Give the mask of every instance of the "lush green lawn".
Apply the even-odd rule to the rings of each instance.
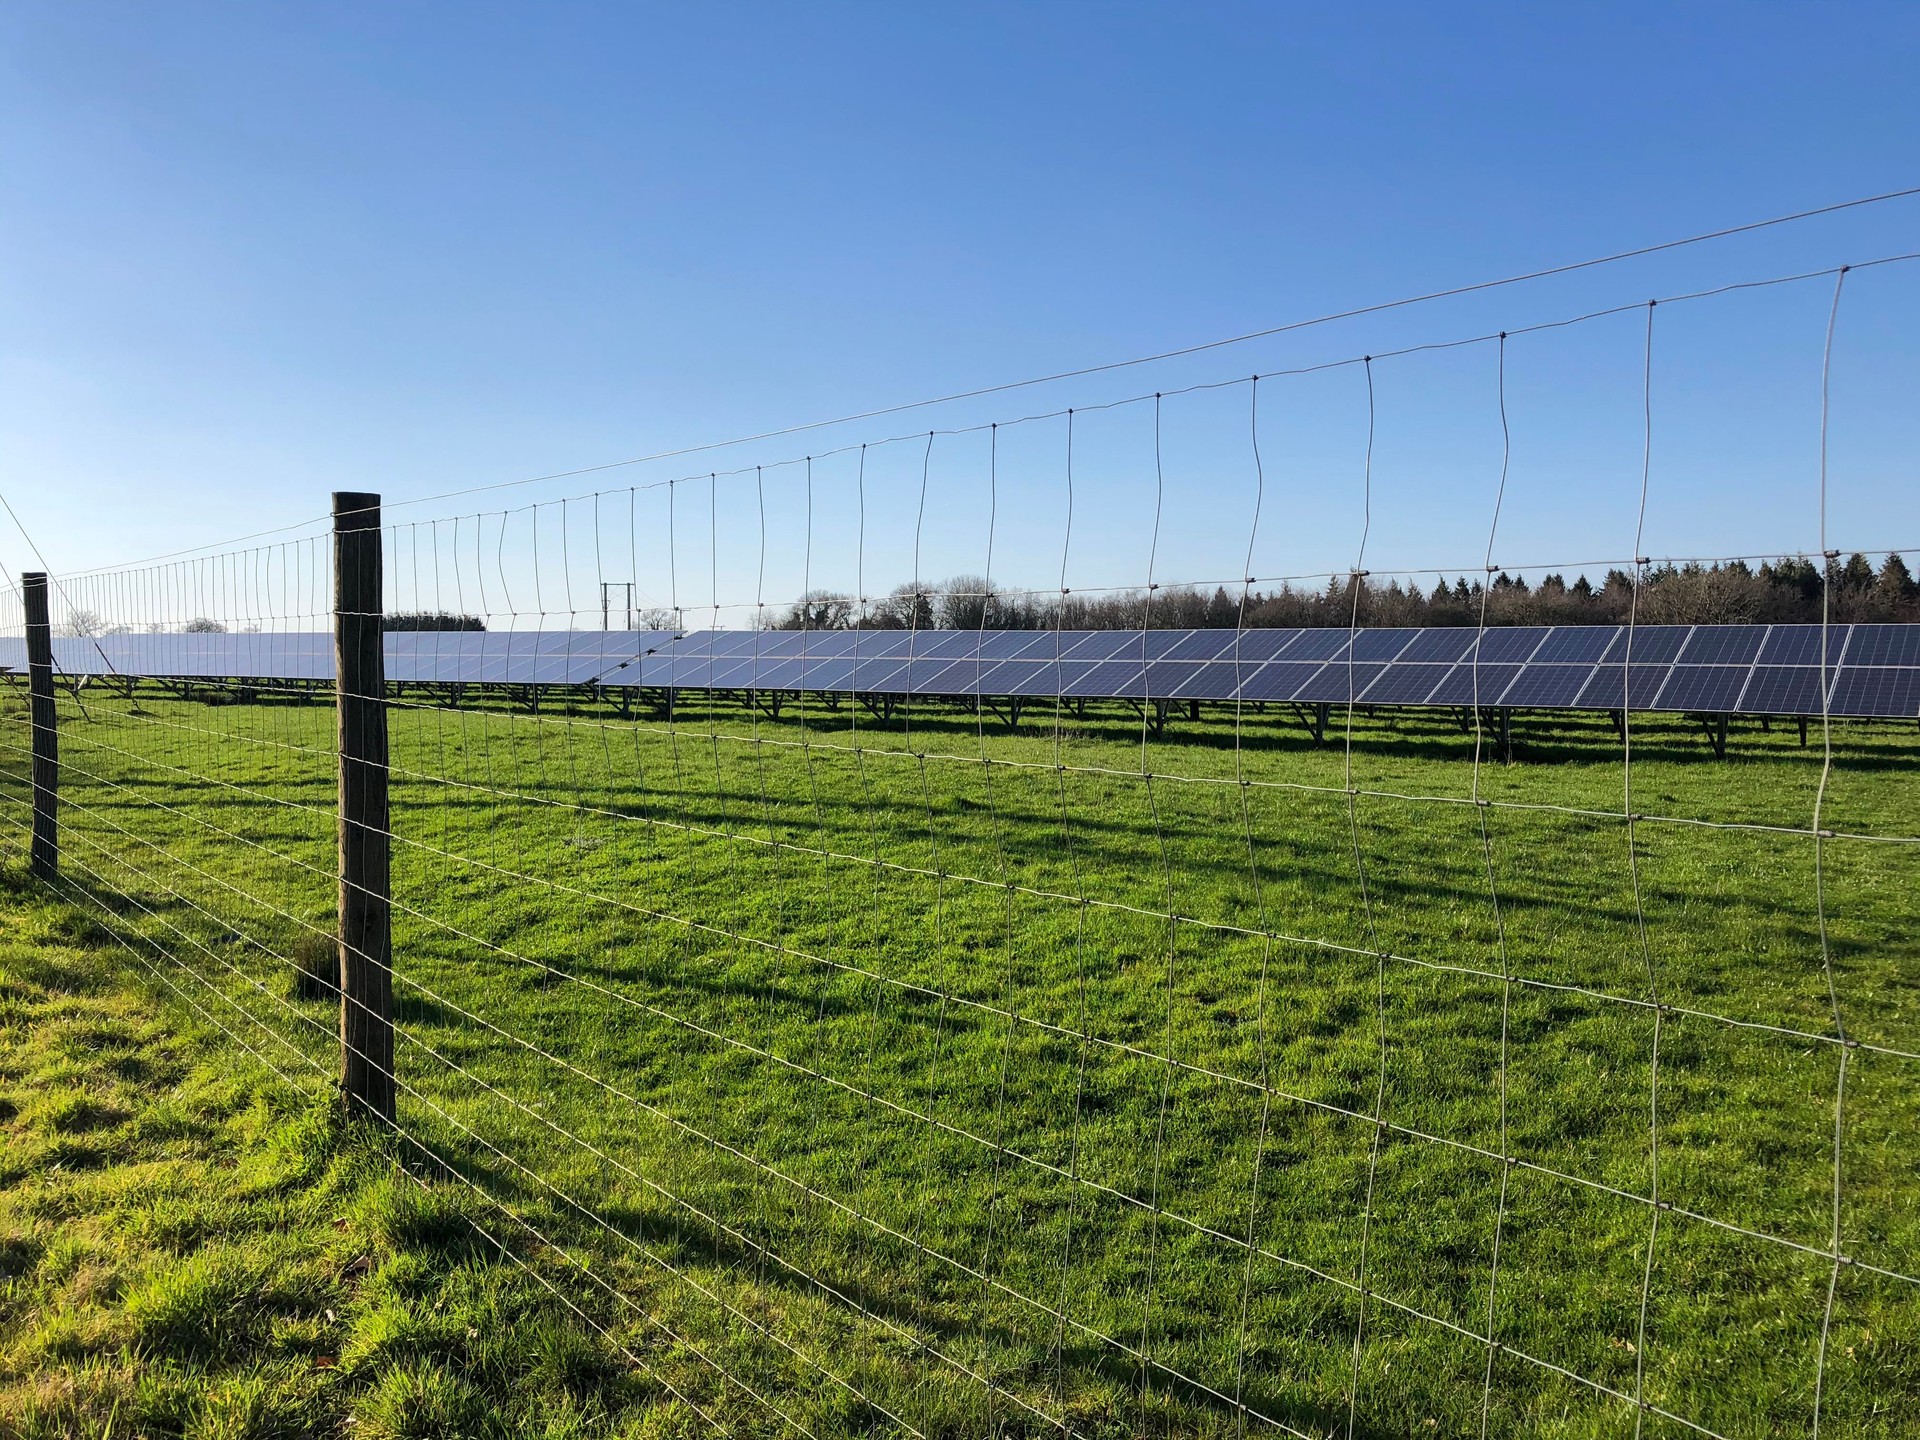
[[[0,1434],[19,1437],[264,1436],[585,1435],[611,1430],[657,1436],[702,1434],[696,1414],[573,1315],[555,1293],[570,1283],[563,1262],[517,1247],[505,1255],[486,1238],[486,1204],[453,1186],[423,1187],[394,1167],[392,1146],[362,1127],[351,1134],[328,1105],[309,1106],[262,1066],[239,1063],[236,1050],[90,919],[10,883],[0,900]]]
[[[1369,1435],[1805,1434],[1826,1331],[1821,1434],[1904,1436],[1920,1430],[1919,998],[1920,830],[1920,738],[1911,727],[1836,727],[1818,845],[1809,833],[1823,771],[1821,737],[1739,730],[1724,764],[1678,719],[1635,719],[1629,828],[1621,741],[1603,718],[1521,728],[1515,765],[1474,764],[1474,741],[1446,716],[1357,718],[1318,747],[1278,714],[1177,719],[1157,738],[1124,710],[1020,724],[929,708],[884,725],[863,711],[690,709],[668,717],[438,710],[407,702],[393,712],[401,1116],[417,1173],[480,1204],[500,1239],[577,1262],[567,1294],[708,1416],[744,1433],[1235,1433],[1273,1429]],[[146,696],[65,707],[68,871],[91,908],[218,1021],[319,1093],[334,1065],[330,1007],[294,996],[289,958],[331,923],[331,711],[294,705],[204,706]],[[1835,1107],[1844,1055],[1839,1269],[1833,1263]]]

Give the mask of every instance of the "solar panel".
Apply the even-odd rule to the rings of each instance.
[[[727,677],[718,684],[749,689],[782,689],[796,683],[806,663],[784,643],[767,643],[754,652],[714,660],[714,675]]]
[[[600,639],[599,632],[580,632],[571,630],[549,631],[532,631],[535,653],[542,655],[555,655],[570,654]]]
[[[917,636],[910,631],[860,631],[854,632],[854,642],[849,651],[862,660],[892,656],[904,656]]]
[[[1549,627],[1527,626],[1490,629],[1481,633],[1477,647],[1463,654],[1463,659],[1471,659],[1476,654],[1482,663],[1519,663],[1530,659],[1552,632]]]
[[[718,689],[753,688],[770,663],[749,655],[710,657],[705,664],[694,668],[687,683],[696,686],[703,685]]]
[[[763,642],[765,638],[764,632],[745,631],[713,630],[706,632],[708,652],[717,656],[724,655],[735,656],[752,650],[757,642]]]
[[[1750,671],[1747,665],[1676,665],[1671,671],[1667,682],[1658,695],[1654,708],[1693,712],[1726,713],[1737,711],[1741,694],[1747,683]]]
[[[1464,627],[1429,628],[1419,632],[1398,658],[1403,662],[1453,662],[1465,657],[1477,636],[1477,630]]]
[[[1051,637],[1045,632],[1030,630],[985,631],[980,638],[978,653],[983,659],[994,660],[1010,659],[1036,651],[1044,639],[1050,643]]]
[[[1179,687],[1192,676],[1193,667],[1178,661],[1153,661],[1144,666],[1140,695],[1146,698],[1163,699],[1170,698]]]
[[[1620,632],[1617,627],[1601,626],[1556,626],[1530,658],[1536,662],[1567,663],[1595,663],[1601,659]]]
[[[657,647],[652,650],[618,662],[599,676],[599,683],[610,688],[639,688],[666,687],[670,681],[675,667],[675,657]]]
[[[1689,665],[1731,665],[1748,666],[1756,659],[1766,635],[1766,627],[1753,625],[1696,625],[1678,659]]]
[[[797,657],[776,657],[760,657],[749,687],[760,690],[796,690],[805,688],[802,683],[805,666]]]
[[[1822,627],[1818,625],[1774,625],[1771,629],[1758,658],[1761,664],[1769,666],[1788,665],[1820,665],[1822,651]],[[1828,664],[1839,663],[1847,636],[1847,626],[1829,627],[1826,650]]]
[[[1323,665],[1315,674],[1303,684],[1294,698],[1304,702],[1351,703],[1388,668],[1384,663],[1352,663],[1341,660]]]
[[[1354,660],[1364,662],[1384,662],[1394,660],[1420,632],[1414,628],[1385,628],[1381,629],[1364,629],[1355,634],[1350,654]]]
[[[800,631],[798,652],[810,657],[850,655],[862,636],[862,631]]]
[[[1920,666],[1920,625],[1906,624],[1858,624],[1853,626],[1845,660],[1848,666],[1873,667],[1898,666]]]
[[[1668,677],[1670,667],[1665,664],[1607,664],[1596,668],[1587,685],[1573,703],[1582,708],[1608,709],[1645,709],[1651,707]]]
[[[1544,708],[1571,708],[1594,674],[1592,665],[1556,664],[1530,664],[1522,669],[1516,679],[1501,696],[1501,704],[1511,707]]]
[[[533,632],[504,632],[484,648],[481,663],[482,674],[488,679],[511,684],[537,683],[535,673],[539,659],[539,636]]]
[[[673,656],[657,651],[651,654],[643,654],[616,665],[603,672],[598,682],[607,687],[621,689],[663,687],[670,676],[674,663]]]
[[[1228,629],[1180,631],[1177,641],[1160,649],[1158,658],[1175,661],[1202,662],[1233,654],[1236,637],[1246,633]]]
[[[683,634],[658,648],[658,653],[663,656],[679,658],[698,655],[705,656],[708,652],[708,637],[702,634]]]
[[[1143,656],[1148,659],[1161,659],[1182,641],[1187,639],[1196,632],[1183,629],[1161,629],[1129,632],[1133,642],[1127,649],[1121,652],[1121,657]]]
[[[993,674],[990,685],[983,685],[982,694],[1005,694],[1026,697],[1073,698],[1083,693],[1083,685],[1095,662],[1022,661],[1011,662]]]
[[[1819,715],[1822,709],[1818,667],[1811,666],[1792,666],[1760,665],[1755,668],[1740,705],[1744,714]]]
[[[1032,694],[1032,686],[1041,683],[1042,672],[1049,674],[1055,669],[1053,661],[1022,660],[989,662],[979,667],[976,680],[970,683],[968,693],[986,696]]]
[[[1670,664],[1678,656],[1690,633],[1691,626],[1643,625],[1630,628],[1622,627],[1602,658],[1605,663],[1620,664],[1631,662],[1636,665],[1644,663]]]
[[[974,692],[983,695],[996,695],[1022,693],[1018,688],[1022,678],[1027,676],[1035,667],[1043,667],[1050,672],[1056,664],[1050,657],[1043,659],[996,660],[980,663],[977,673],[977,683]]]
[[[1081,690],[1088,698],[1137,698],[1143,694],[1143,667],[1140,662],[1113,660],[1091,664],[1081,683]]]
[[[911,661],[905,678],[908,692],[916,696],[945,699],[974,694],[978,677],[984,668],[973,656],[962,659],[923,658]]]
[[[1253,673],[1256,667],[1246,664],[1236,665],[1229,661],[1216,661],[1188,666],[1186,678],[1168,694],[1170,698],[1181,700],[1231,700],[1244,679]]]
[[[1217,658],[1229,660],[1237,657],[1242,664],[1262,662],[1278,657],[1305,632],[1290,628],[1255,628],[1236,631],[1235,637]]]
[[[1521,672],[1520,665],[1482,662],[1479,666],[1476,691],[1476,667],[1469,662],[1453,666],[1425,702],[1432,705],[1494,706],[1500,703],[1506,690]]]
[[[1920,718],[1920,667],[1862,667],[1846,666],[1838,672],[1830,702],[1830,713],[1850,716]]]
[[[897,655],[858,660],[849,682],[850,688],[856,693],[885,694],[902,694],[907,692],[909,669],[904,657]]]
[[[1321,628],[1302,630],[1294,643],[1287,648],[1285,659],[1292,661],[1323,661],[1346,648],[1351,634],[1345,629]]]
[[[1282,660],[1267,663],[1245,680],[1237,697],[1242,700],[1259,702],[1292,700],[1300,689],[1321,667],[1317,664],[1286,661]]]
[[[926,659],[955,659],[976,654],[980,643],[980,633],[976,631],[919,631],[909,649],[909,653],[916,661]]]
[[[396,682],[835,691],[895,695],[1241,700],[1436,706],[1474,704],[1474,656],[1479,656],[1479,704],[1511,707],[1654,708],[1679,712],[1819,715],[1821,626],[1648,626],[1633,630],[1631,695],[1622,695],[1628,635],[1618,626],[1435,628],[1064,631],[585,631],[395,632],[385,637],[388,673]],[[54,637],[55,660],[62,673],[143,675],[184,680],[329,679],[333,667],[331,636],[320,631]],[[1826,629],[1834,715],[1911,718],[1920,712],[1920,625],[1864,624]],[[0,666],[25,669],[24,641],[0,636]]]
[[[1075,660],[1098,661],[1124,655],[1136,656],[1140,654],[1139,632],[1110,631],[1106,632],[1078,632],[1079,638],[1062,656]]]
[[[909,694],[925,696],[948,696],[972,694],[982,667],[974,658],[959,662],[950,658],[936,657],[916,657],[909,661],[904,673],[904,686]]]
[[[1452,667],[1445,664],[1407,663],[1392,664],[1365,692],[1361,699],[1368,704],[1396,704],[1419,705],[1436,689]]]
[[[854,660],[845,656],[809,657],[800,662],[799,688],[818,691],[838,691],[846,689],[855,667]]]

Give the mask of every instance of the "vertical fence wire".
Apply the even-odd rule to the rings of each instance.
[[[1639,361],[1641,463],[1631,553],[1613,643],[1580,694],[1618,695],[1619,806],[1595,802],[1615,705],[1515,706],[1514,636],[1496,565],[1516,465],[1507,358],[1513,330],[1458,343],[1494,360],[1492,490],[1482,553],[1440,571],[1369,574],[1395,471],[1375,458],[1404,392],[1375,393],[1384,350],[1355,358],[1358,542],[1347,570],[1262,575],[1274,534],[1263,406],[1282,403],[1287,504],[1310,475],[1293,432],[1332,427],[1303,368],[577,496],[386,524],[380,604],[392,761],[394,1057],[346,1043],[397,1091],[393,1128],[421,1180],[473,1194],[490,1248],[715,1429],[755,1432],[1375,1435],[1415,1414],[1437,1429],[1519,1434],[1555,1407],[1585,1424],[1732,1436],[1858,1416],[1862,1381],[1837,1382],[1844,1271],[1912,1302],[1919,1262],[1893,1238],[1849,1232],[1849,1065],[1864,1053],[1906,1077],[1920,1041],[1840,990],[1857,953],[1832,932],[1832,892],[1920,849],[1902,798],[1836,833],[1829,784],[1847,758],[1911,742],[1835,702],[1850,652],[1828,540],[1829,395],[1843,271],[1835,280],[1822,358],[1817,709],[1822,738],[1811,821],[1715,803],[1707,754],[1675,758],[1691,723],[1642,688],[1681,669],[1647,610],[1669,582],[1646,554],[1657,386],[1650,303]],[[319,535],[62,580],[57,651],[65,827],[60,885],[166,993],[306,1095],[323,1092],[339,1047],[323,957],[339,939],[328,537]],[[1823,1008],[1787,1002],[1773,973],[1700,975],[1647,838],[1714,854],[1810,846]],[[1776,1066],[1833,1063],[1831,1099],[1768,1123],[1823,1135],[1820,1186],[1747,1153],[1753,1094],[1702,1068],[1698,1030]],[[1663,1324],[1674,1278],[1704,1236],[1792,1325],[1792,1356],[1763,1355],[1741,1311]],[[1600,1100],[1623,1109],[1644,1062],[1646,1128],[1578,1150],[1539,1119],[1593,1103],[1573,1075],[1598,1055]],[[1533,877],[1502,863],[1507,851],[1620,834],[1628,865]],[[1460,574],[1458,641],[1379,621],[1389,599]],[[1806,1383],[1746,1420],[1697,1386],[1720,1363],[1749,1379],[1780,1363]],[[28,745],[17,723],[0,740],[7,834],[25,835]],[[1579,965],[1613,918],[1630,924],[1639,982]],[[1197,540],[1185,509],[1237,473],[1248,507]],[[1557,767],[1514,756],[1513,710],[1557,731]],[[1819,1266],[1825,1297],[1808,1312],[1769,1266]],[[1800,764],[1785,726],[1744,740],[1780,768]],[[1127,496],[1140,519],[1126,576],[1111,513]],[[22,644],[20,591],[0,594],[0,650]],[[1821,1224],[1739,1189],[1762,1174]],[[1625,1244],[1640,1262],[1630,1297],[1607,1257]],[[1426,1274],[1456,1228],[1479,1249]],[[1733,923],[1707,914],[1708,948],[1738,949]],[[1021,564],[1057,567],[1057,584],[1014,584]],[[1456,1069],[1471,1101],[1421,1092]],[[1457,1161],[1488,1182],[1447,1194]],[[1712,1162],[1688,1126],[1722,1126]]]

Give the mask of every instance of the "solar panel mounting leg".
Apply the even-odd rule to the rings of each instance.
[[[1803,749],[1808,745],[1808,721],[1806,717],[1798,717],[1798,729],[1799,743]]]
[[[1194,699],[1189,702],[1189,718],[1193,721],[1199,721],[1201,718],[1201,701],[1198,699]]]
[[[1512,709],[1502,707],[1496,713],[1497,736],[1503,763],[1512,764]]]
[[[1729,724],[1727,715],[1721,714],[1713,719],[1710,725],[1710,737],[1716,757],[1722,760],[1726,759]]]

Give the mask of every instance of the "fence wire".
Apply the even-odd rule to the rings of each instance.
[[[404,645],[388,672],[397,1122],[415,1177],[481,1197],[488,1243],[711,1427],[727,1433],[1369,1435],[1910,1433],[1919,1424],[1916,1033],[1910,941],[1920,857],[1916,724],[1813,715],[1818,745],[1746,718],[1722,762],[1689,717],[1641,711],[1629,687],[1660,579],[1646,551],[1660,500],[1688,482],[1666,441],[1670,311],[1832,280],[1817,348],[1818,466],[1805,516],[1782,516],[1779,557],[1813,555],[1824,676],[1847,581],[1828,531],[1835,350],[1845,342],[1846,267],[1092,405],[508,508],[387,524],[381,621]],[[324,1093],[339,1069],[337,780],[330,538],[320,534],[57,580],[54,628],[101,657],[59,677],[63,893],[98,919],[141,973],[303,1093]],[[1474,636],[1465,703],[1449,708],[1179,700],[1151,640],[1213,604],[1240,695],[1274,597],[1310,596],[1344,638],[1349,697],[1361,691],[1357,642],[1395,587],[1439,570],[1368,571],[1389,507],[1380,432],[1437,356],[1494,427],[1473,502],[1486,542],[1461,575]],[[1630,528],[1560,538],[1624,578],[1621,706],[1515,717],[1483,702],[1481,643],[1500,628],[1496,578],[1554,567],[1495,563],[1529,470],[1514,384],[1547,342],[1632,325],[1638,463],[1618,480]],[[963,656],[946,693],[762,686],[709,647],[704,677],[648,685],[648,665],[720,635],[755,667],[796,631],[800,667],[905,639],[905,659]],[[1308,489],[1333,486],[1351,502],[1346,571],[1275,566]],[[1073,631],[1125,622],[1115,651],[1149,678],[1142,694],[1089,697],[1064,678]],[[1325,373],[1350,382],[1351,470],[1328,474],[1306,434],[1338,425],[1288,389]],[[1009,626],[1031,631],[1053,693],[996,695],[985,640]],[[29,727],[0,731],[8,849],[24,855],[31,799]],[[1228,491],[1238,519],[1196,534],[1184,511]],[[210,673],[204,655],[238,636],[253,674]],[[0,596],[0,637],[23,634],[19,590]],[[1133,502],[1141,534],[1116,542],[1113,512]]]

